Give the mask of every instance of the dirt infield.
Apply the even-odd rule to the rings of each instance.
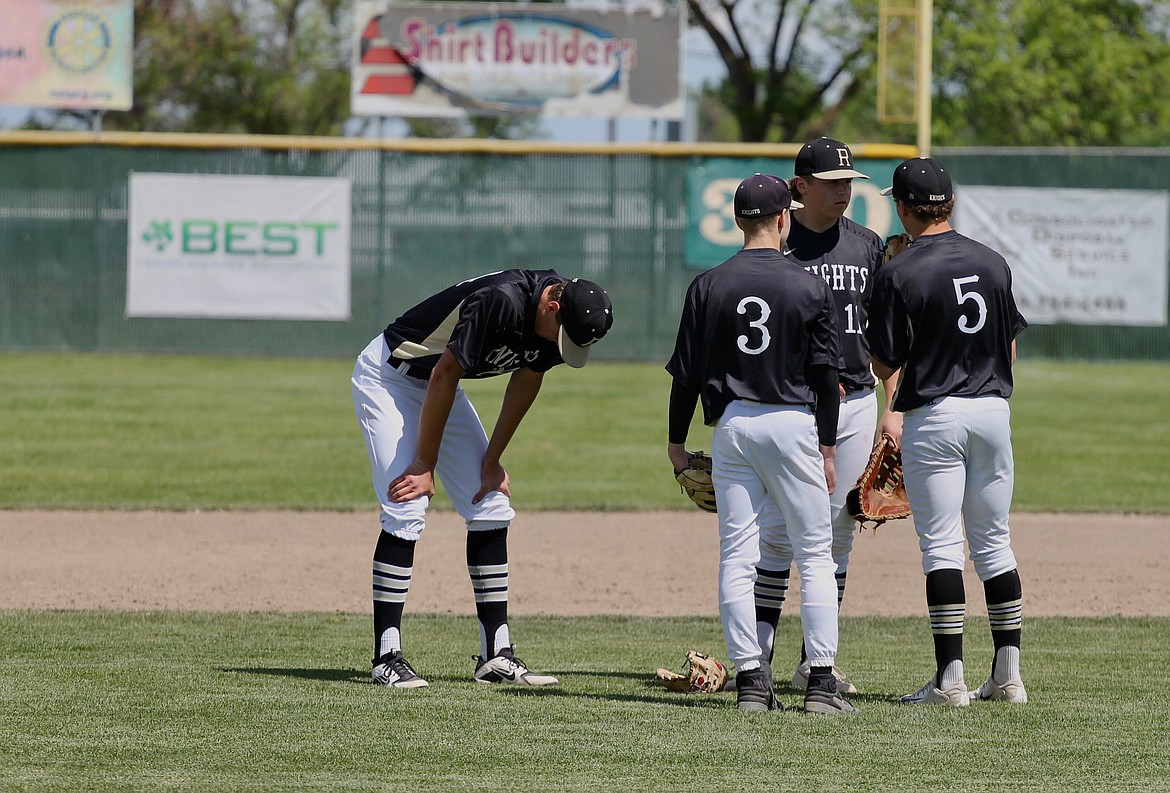
[[[365,513],[195,512],[0,512],[0,608],[211,611],[327,611],[369,613],[370,561],[378,530],[375,515]],[[510,534],[512,613],[516,614],[668,616],[716,614],[717,533],[712,515],[688,511],[631,513],[520,513]],[[1013,534],[1029,616],[1170,615],[1170,516],[1062,515],[1024,513],[1013,516]],[[898,521],[856,537],[843,615],[910,616],[924,613],[923,582],[916,539],[910,521]],[[456,514],[434,513],[419,545],[408,609],[416,613],[474,613],[464,554],[464,529]],[[971,571],[967,574],[969,613],[981,614],[983,590]]]

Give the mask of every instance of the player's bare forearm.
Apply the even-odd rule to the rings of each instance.
[[[902,413],[891,410],[901,373],[901,368],[890,376],[881,380],[884,394],[884,402],[883,411],[876,431],[875,444],[882,434],[887,434],[891,436],[897,449],[901,449],[902,427]]]
[[[543,374],[530,369],[522,368],[512,373],[501,403],[501,408],[484,457],[484,464],[498,464],[504,452],[522,421],[538,395],[543,381]]]
[[[448,350],[444,352],[431,374],[424,397],[419,420],[419,433],[413,460],[406,470],[392,481],[388,487],[387,494],[391,501],[399,503],[434,494],[434,471],[443,434],[453,403],[459,380],[465,372]]]
[[[444,431],[455,397],[459,381],[465,372],[455,359],[449,350],[445,350],[433,370],[429,379],[420,414],[419,431],[414,463],[433,470],[436,463]]]
[[[874,374],[883,382],[892,378],[898,372],[897,368],[891,367],[875,358],[871,358],[871,364]]]
[[[510,479],[500,460],[503,453],[538,394],[543,381],[543,374],[527,369],[519,369],[511,375],[501,405],[501,409],[481,465],[481,486],[473,498],[472,503],[479,503],[489,492],[498,491],[510,497]]]

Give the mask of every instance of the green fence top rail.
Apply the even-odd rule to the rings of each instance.
[[[22,131],[0,131],[0,146],[55,146],[66,147],[90,145],[200,149],[256,149],[286,151],[384,150],[423,153],[461,153],[579,155],[636,155],[664,157],[712,156],[794,158],[802,143],[691,143],[669,142],[641,143],[594,143],[477,139],[365,138],[310,136],[123,132],[88,132]],[[917,147],[900,144],[864,143],[850,146],[856,158],[871,159],[906,159],[917,155]]]

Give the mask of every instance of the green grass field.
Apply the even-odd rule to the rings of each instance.
[[[1,789],[10,790],[517,790],[758,790],[1164,790],[1170,787],[1170,752],[1163,732],[1170,719],[1164,659],[1170,652],[1170,619],[1035,619],[1026,625],[1028,706],[983,703],[964,710],[901,706],[895,698],[920,686],[933,664],[926,624],[912,619],[843,619],[843,663],[862,691],[854,699],[863,712],[847,717],[809,717],[795,710],[802,697],[787,686],[778,690],[787,711],[746,715],[734,709],[734,695],[681,695],[648,685],[656,665],[682,666],[681,649],[721,646],[717,619],[529,618],[514,620],[529,643],[520,649],[534,667],[560,676],[560,689],[520,690],[474,684],[469,678],[476,639],[470,617],[407,617],[412,660],[432,685],[423,691],[392,691],[368,685],[367,622],[361,615],[247,615],[0,612],[5,657],[0,666]],[[990,648],[985,624],[968,630],[969,685],[981,683]],[[796,619],[785,618],[778,646],[792,657],[799,645]]]
[[[0,354],[0,482],[0,508],[323,509],[373,509],[368,467],[348,388],[351,361],[92,355]],[[1016,510],[1102,511],[1170,514],[1170,457],[1170,413],[1165,406],[1170,387],[1170,364],[1086,364],[1024,361],[1017,366],[1017,390],[1011,401],[1017,463]],[[664,450],[669,377],[658,364],[595,363],[582,370],[554,369],[503,460],[511,475],[514,500],[520,509],[642,510],[692,508],[673,482]],[[468,383],[468,390],[489,427],[494,419],[506,377]],[[695,421],[690,447],[709,449],[710,431]]]
[[[471,683],[476,628],[472,616],[412,614],[405,621],[409,658],[432,683],[426,691],[390,691],[369,686],[368,614],[235,614],[0,611],[0,791],[549,790],[874,790],[1170,790],[1170,752],[1167,748],[1170,618],[1025,619],[1025,676],[1032,701],[1025,707],[985,704],[962,710],[905,707],[896,698],[919,687],[934,666],[927,619],[843,618],[841,664],[860,687],[855,717],[807,717],[797,711],[799,692],[780,689],[786,712],[742,715],[729,695],[687,697],[648,686],[655,666],[681,667],[685,649],[723,650],[716,618],[514,618],[522,658],[562,679],[559,690],[516,690]],[[349,401],[349,361],[0,353],[0,511],[19,509],[373,509],[365,455]],[[1129,511],[1170,515],[1170,467],[1161,451],[1170,439],[1170,365],[1076,364],[1023,361],[1013,399],[1018,510]],[[692,509],[673,483],[664,454],[667,376],[657,364],[596,364],[580,372],[556,370],[505,458],[519,509]],[[982,683],[991,657],[985,619],[970,618],[967,633],[968,684]],[[799,645],[798,621],[789,615],[781,622],[777,676],[789,672]],[[468,384],[473,398],[489,425],[503,389],[501,378]],[[696,424],[691,447],[708,447],[709,432]]]

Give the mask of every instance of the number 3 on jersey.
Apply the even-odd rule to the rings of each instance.
[[[737,307],[737,314],[749,316],[748,328],[754,331],[758,331],[758,346],[752,346],[755,334],[737,336],[737,346],[742,352],[752,355],[758,355],[765,351],[770,344],[770,334],[765,325],[771,313],[770,306],[761,298],[753,296],[747,296],[740,301]],[[750,319],[749,306],[758,307],[759,316],[755,320]],[[750,313],[755,314],[756,310]]]
[[[984,327],[987,317],[987,305],[982,295],[975,291],[964,291],[962,286],[979,282],[979,275],[973,275],[965,277],[952,279],[958,304],[961,308],[965,302],[974,301],[978,312],[978,318],[974,325],[970,325],[964,309],[964,313],[960,317],[957,323],[958,327],[963,333],[974,334]]]

